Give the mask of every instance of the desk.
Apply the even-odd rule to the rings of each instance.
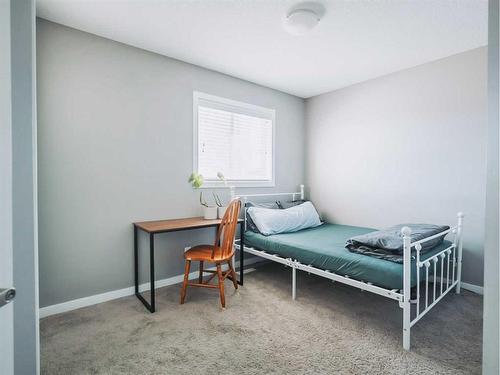
[[[155,282],[154,259],[154,236],[157,234],[185,230],[213,227],[218,227],[221,221],[221,219],[207,220],[202,217],[189,218],[166,220],[138,222],[133,223],[134,231],[134,267],[135,295],[151,313],[155,313]],[[150,296],[151,296],[149,304],[139,292],[139,266],[138,231],[141,230],[149,234],[150,250]],[[243,285],[243,281],[244,255],[243,246],[240,246],[239,255],[240,255],[239,274],[238,284]],[[239,218],[240,228],[240,243],[243,244],[244,240],[244,220]]]

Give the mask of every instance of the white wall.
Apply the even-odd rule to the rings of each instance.
[[[379,228],[406,222],[455,223],[458,210],[465,212],[464,237],[464,281],[479,285],[483,284],[483,248],[485,203],[487,104],[486,78],[487,48],[484,47],[315,97],[306,101],[306,172],[306,182],[310,190],[310,196],[327,220],[339,223]]]
[[[192,154],[193,121],[192,98],[195,90],[257,105],[276,109],[276,187],[264,191],[295,191],[304,178],[304,101],[296,97],[225,75],[39,19],[37,26],[38,77],[40,269],[40,303],[42,307],[96,294],[133,286],[133,239],[132,222],[137,221],[202,215],[197,194],[187,183],[193,165]],[[156,244],[156,275],[159,280],[183,273],[183,247],[213,241],[214,229],[164,234],[158,237]],[[147,256],[141,259],[141,281],[148,280]],[[141,237],[142,255],[148,254],[146,238]]]

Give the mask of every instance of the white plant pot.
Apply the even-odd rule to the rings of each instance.
[[[227,206],[221,206],[223,207],[218,207],[218,218],[221,219],[222,219],[227,209]]]
[[[203,209],[204,219],[210,220],[208,219],[217,219],[217,206],[209,207],[203,206]]]

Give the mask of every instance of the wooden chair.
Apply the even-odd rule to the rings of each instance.
[[[240,209],[240,201],[235,198],[229,205],[219,225],[214,245],[199,245],[188,250],[183,254],[186,261],[185,266],[184,280],[181,291],[181,305],[185,300],[187,286],[210,288],[218,288],[220,293],[221,308],[225,308],[224,279],[229,278],[233,283],[235,289],[238,289],[237,279],[232,260],[234,253],[234,242],[238,220]],[[198,283],[188,282],[191,263],[193,261],[200,261]],[[215,263],[217,270],[204,270],[205,262],[210,263]],[[222,271],[222,263],[227,263],[229,268],[226,272]],[[204,282],[203,277],[203,273],[211,273],[211,276]],[[216,275],[218,279],[218,284],[210,284],[210,282]]]

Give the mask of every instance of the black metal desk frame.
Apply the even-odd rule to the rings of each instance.
[[[135,291],[135,295],[152,314],[156,311],[155,290],[155,280],[154,257],[155,248],[154,243],[154,238],[156,234],[195,229],[214,227],[218,227],[219,223],[212,223],[205,225],[196,227],[178,228],[179,229],[153,231],[149,232],[141,228],[134,222],[134,271]],[[147,301],[142,295],[139,290],[139,255],[138,232],[140,229],[149,235],[149,257],[150,289],[150,302]],[[244,273],[244,251],[243,246],[239,246],[239,280],[237,281],[239,285],[243,285]],[[244,244],[244,220],[240,220],[240,244]]]

